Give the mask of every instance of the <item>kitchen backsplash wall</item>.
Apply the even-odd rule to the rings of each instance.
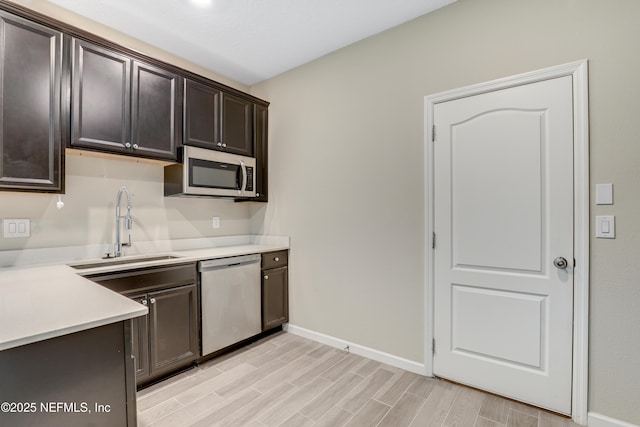
[[[250,234],[250,216],[249,205],[245,203],[236,203],[232,200],[204,198],[165,198],[163,194],[163,166],[125,158],[108,159],[66,154],[66,194],[61,196],[64,206],[61,210],[56,209],[57,195],[32,193],[0,192],[0,218],[29,218],[31,222],[31,236],[27,238],[0,238],[0,250],[30,249],[35,248],[105,244],[105,248],[113,242],[116,197],[120,186],[126,186],[132,197],[133,228],[131,234],[133,242]],[[213,216],[220,217],[220,229],[213,229],[212,221]],[[122,214],[126,213],[126,198],[123,194],[121,204]]]

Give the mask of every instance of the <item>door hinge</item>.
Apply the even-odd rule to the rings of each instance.
[[[432,127],[432,142],[436,141],[435,140],[436,134],[436,127],[434,124]]]
[[[436,245],[436,234],[434,231],[432,234],[432,249],[435,249]]]
[[[435,354],[436,350],[436,341],[434,337],[432,340],[432,354]]]

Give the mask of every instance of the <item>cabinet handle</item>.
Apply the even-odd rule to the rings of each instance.
[[[138,149],[139,148],[138,144],[133,144],[133,149]]]
[[[220,142],[218,142],[217,145],[218,147],[222,147],[222,143]]]
[[[275,257],[274,260],[276,262],[280,261],[279,257]]]
[[[143,299],[141,302],[142,305],[146,306],[148,303],[146,299]]]
[[[126,149],[127,148],[131,148],[131,143],[127,142],[125,144]]]
[[[150,301],[151,304],[155,304],[156,300],[155,298],[151,298]]]
[[[226,148],[227,147],[226,143],[224,143],[222,144],[223,148]]]
[[[269,276],[268,275],[264,275],[264,279],[267,280],[269,279]]]

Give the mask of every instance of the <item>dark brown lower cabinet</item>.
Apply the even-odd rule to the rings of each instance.
[[[134,341],[133,352],[136,362],[136,377],[139,384],[155,379],[181,367],[191,364],[199,355],[198,346],[197,285],[193,284],[179,287],[160,290],[131,297],[149,308],[149,315],[135,319],[133,331]]]
[[[113,273],[88,278],[93,281],[122,294],[148,307],[149,311],[148,315],[134,319],[132,328],[133,344],[132,350],[135,360],[137,385],[144,385],[190,365],[199,357],[199,328],[198,295],[195,264],[177,265]]]
[[[149,354],[151,374],[161,373],[177,365],[193,361],[198,355],[198,347],[197,286],[196,284],[181,287],[157,291],[149,293],[150,312],[149,317],[149,338],[150,350]]]
[[[0,425],[13,427],[32,426],[64,427],[71,426],[89,426],[102,427],[123,426],[136,427],[136,391],[133,362],[131,355],[131,321],[127,320],[5,350],[0,352],[0,401],[3,405],[0,414]]]
[[[288,251],[279,251],[262,254],[262,329],[265,331],[281,325],[289,321],[288,314]]]
[[[136,380],[139,381],[146,379],[149,375],[150,371],[149,366],[149,340],[148,315],[133,319],[132,325],[132,334],[133,340],[132,351],[135,361]],[[146,294],[130,296],[130,298],[139,303],[144,305],[148,305],[148,297]]]

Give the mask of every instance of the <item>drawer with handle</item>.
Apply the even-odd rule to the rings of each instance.
[[[287,249],[282,251],[272,252],[262,254],[262,263],[261,267],[264,271],[264,269],[269,269],[287,266],[288,262],[288,253]]]

